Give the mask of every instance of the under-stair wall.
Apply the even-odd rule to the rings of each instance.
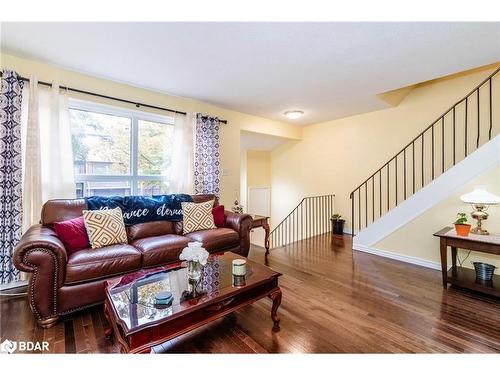
[[[451,226],[457,212],[471,213],[471,206],[460,201],[460,196],[471,191],[476,185],[485,185],[490,192],[500,196],[500,165],[498,165],[479,175],[463,185],[446,198],[442,200],[404,225],[399,227],[382,239],[368,246],[357,244],[353,245],[353,249],[435,269],[440,270],[439,239],[431,235],[446,225]],[[487,262],[500,268],[500,257],[483,253],[471,253],[459,248],[458,255],[463,263],[463,267],[473,268],[473,261]],[[500,233],[500,206],[491,206],[488,211],[490,216],[483,224],[491,233]]]

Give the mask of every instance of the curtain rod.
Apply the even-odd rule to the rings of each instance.
[[[186,115],[188,113],[181,111],[179,111],[163,107],[155,106],[143,103],[132,101],[111,96],[105,95],[83,90],[73,88],[64,86],[59,86],[60,89],[98,97],[117,101],[135,105],[137,108],[142,107],[150,108],[174,113],[182,115]],[[37,83],[45,86],[52,87],[52,83],[41,81]],[[18,76],[18,78],[28,83],[31,80],[29,78]],[[222,123],[227,124],[227,120],[218,120]]]

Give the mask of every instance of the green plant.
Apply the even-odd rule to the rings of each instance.
[[[341,218],[341,214],[333,214],[331,218],[331,219],[335,221],[336,220],[340,220]]]
[[[464,213],[459,213],[458,212],[456,222],[455,220],[454,224],[458,224],[458,225],[467,223],[467,215]]]

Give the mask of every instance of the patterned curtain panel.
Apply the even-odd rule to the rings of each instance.
[[[220,155],[219,134],[220,124],[218,118],[210,118],[199,113],[196,115],[195,148],[194,177],[194,185],[196,194],[214,194],[219,198],[220,190],[220,163],[219,159]]]
[[[15,72],[4,70],[2,75],[0,97],[0,240],[0,255],[1,269],[0,280],[2,284],[19,280],[19,272],[12,263],[12,257],[13,251],[21,236],[22,216],[22,164],[21,141],[21,108],[23,81],[19,79]]]

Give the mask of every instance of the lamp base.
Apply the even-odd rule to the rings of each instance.
[[[470,232],[474,234],[485,235],[489,235],[489,232],[486,230],[480,227],[474,227],[476,228],[472,228]]]
[[[477,220],[477,225],[476,227],[471,229],[471,233],[475,234],[484,235],[488,235],[489,233],[487,230],[482,228],[482,221],[487,219],[489,215],[486,211],[488,207],[486,205],[482,204],[473,204],[474,211],[470,213],[472,218]]]

